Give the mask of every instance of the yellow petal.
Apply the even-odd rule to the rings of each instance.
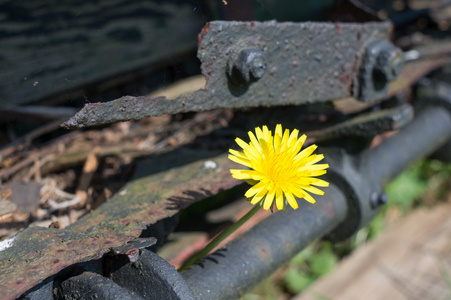
[[[260,144],[253,133],[250,131],[249,130],[248,134],[250,138],[252,144],[256,150],[260,153],[262,150]]]
[[[329,166],[328,164],[317,164],[315,165],[307,165],[303,167],[300,168],[299,171],[310,170],[308,171],[324,170],[330,167]]]
[[[302,190],[303,189],[294,188],[290,190],[294,196],[298,197],[296,198],[302,198],[300,199],[304,198],[307,193]]]
[[[252,204],[254,205],[262,200],[262,199],[267,193],[267,189],[263,189],[252,198],[251,203]]]
[[[314,145],[311,145],[305,149],[303,150],[298,154],[296,156],[294,159],[295,160],[300,160],[304,158],[309,156],[316,150],[317,146],[313,144]]]
[[[259,172],[252,170],[242,170],[247,174],[254,180],[260,180],[264,178],[265,178],[265,176]]]
[[[238,145],[244,150],[245,150],[246,155],[249,156],[248,154],[252,154],[253,156],[257,158],[259,156],[258,153],[259,152],[255,152],[255,148],[250,146],[250,145],[246,143],[242,140],[240,138],[236,138],[235,140]],[[247,150],[247,154],[246,152]]]
[[[280,152],[280,147],[282,140],[282,125],[278,124],[276,125],[276,129],[274,133],[274,151],[278,153]]]
[[[327,173],[327,171],[325,170],[318,170],[309,172],[310,173],[309,176],[314,177],[320,176]]]
[[[307,193],[305,193],[304,199],[309,202],[311,203],[315,203],[316,202],[312,196]]]
[[[286,192],[285,195],[287,199],[287,201],[289,204],[293,209],[297,209],[298,208],[298,204],[292,193],[288,192]]]
[[[298,134],[299,134],[299,130],[295,129],[291,132],[291,133],[288,139],[287,143],[288,147],[292,148],[294,144],[297,140]]]
[[[243,172],[247,170],[243,170],[231,169],[230,172],[231,170],[232,177],[236,179],[242,180],[253,179],[246,173]]]
[[[276,191],[276,203],[277,209],[282,210],[283,210],[284,204],[284,199],[282,190],[279,188],[277,188]]]
[[[263,139],[263,133],[260,127],[256,127],[255,130],[257,139],[259,140]]]
[[[308,192],[319,195],[324,195],[324,191],[321,190],[312,186],[308,186],[310,187],[304,187],[304,191],[305,190]]]
[[[317,179],[315,179],[315,181],[311,183],[313,185],[323,187],[328,187],[329,185],[329,183],[323,180]]]
[[[311,159],[309,159],[306,163],[306,165],[311,165],[316,163],[322,160],[323,158],[324,160],[324,155],[320,154],[318,155],[310,155]]]
[[[298,179],[292,183],[299,188],[301,188],[305,186],[309,186],[314,182],[314,178],[304,177],[302,177]]]
[[[244,153],[237,151],[233,149],[229,149],[229,153],[235,156],[243,158],[248,159],[248,158]]]
[[[231,160],[235,162],[243,165],[247,167],[251,168],[252,166],[248,159],[244,159],[240,157],[231,155],[230,153],[228,156],[228,158]]]
[[[259,183],[253,186],[245,193],[245,197],[249,198],[255,195],[263,189],[265,188],[265,184],[261,182],[259,182]]]
[[[281,151],[283,151],[287,148],[287,144],[289,136],[289,130],[287,129],[286,128],[282,137],[281,147]]]
[[[277,124],[276,127],[274,136],[275,138],[275,145],[274,143],[275,148],[278,148],[280,144],[280,143],[282,140],[282,128],[281,124]],[[276,136],[277,138],[278,145],[276,147]]]
[[[273,187],[268,193],[265,198],[263,206],[263,209],[268,210],[271,206],[274,200],[275,193],[275,189]]]
[[[269,136],[270,132],[268,129],[268,128],[266,125],[262,127],[263,137],[264,140],[267,141],[268,141]]]
[[[276,135],[274,137],[274,152],[276,153],[280,153],[281,148],[280,150],[280,148],[282,139],[282,136],[277,134],[276,132]]]
[[[293,149],[293,152],[297,154],[299,152],[303,145],[306,139],[306,135],[305,134],[301,136],[297,141]]]

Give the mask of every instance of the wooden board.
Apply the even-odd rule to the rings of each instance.
[[[451,299],[451,201],[447,203],[438,205],[430,209],[422,208],[417,210],[387,230],[373,242],[362,247],[341,262],[331,275],[319,280],[305,292],[292,299],[299,300],[312,300],[325,299],[344,300],[363,299],[367,300],[376,299],[392,300],[419,299]]]

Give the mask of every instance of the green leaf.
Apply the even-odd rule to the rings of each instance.
[[[385,225],[386,219],[385,221],[385,216],[383,213],[379,213],[371,222],[368,227],[369,231],[368,234],[368,238],[371,240],[375,238],[381,232],[385,229]]]
[[[296,294],[302,291],[303,290],[315,280],[301,271],[293,268],[289,268],[291,269],[288,269],[284,276],[285,281],[287,289],[291,292],[291,293]]]
[[[323,249],[317,255],[313,256],[310,262],[311,270],[313,274],[317,276],[321,276],[327,274],[333,270],[333,269],[336,265],[338,261],[338,259],[334,253],[329,249]]]
[[[290,263],[299,264],[301,264],[307,260],[314,255],[314,246],[316,243],[314,242],[300,252],[294,257],[291,259]]]
[[[317,292],[312,292],[310,293],[315,299],[320,300],[332,300],[332,299],[324,295]]]
[[[386,192],[388,196],[390,205],[398,205],[405,208],[411,207],[414,201],[419,197],[425,192],[427,185],[426,181],[421,175],[421,164],[416,164],[401,174],[394,180],[386,186]]]

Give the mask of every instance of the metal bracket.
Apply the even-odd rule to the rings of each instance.
[[[145,117],[222,108],[230,108],[302,104],[328,101],[358,95],[360,80],[362,57],[368,44],[372,41],[388,40],[392,25],[388,22],[348,23],[335,23],[307,22],[303,23],[253,22],[235,22],[215,21],[207,24],[199,36],[198,56],[202,63],[201,70],[207,81],[205,89],[182,95],[174,99],[126,96],[110,102],[87,104],[79,113],[61,125],[67,128],[79,128],[122,121],[141,119]],[[380,58],[377,62],[379,67],[384,68]],[[378,96],[384,97],[380,92]]]

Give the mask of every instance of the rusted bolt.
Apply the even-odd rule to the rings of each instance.
[[[401,50],[390,43],[384,40],[379,47],[381,48],[378,55],[376,59],[376,63],[374,67],[375,72],[380,72],[380,74],[384,76],[387,81],[392,81],[396,79],[400,73],[402,69],[404,61],[403,58],[403,54]]]
[[[364,101],[374,101],[384,98],[388,90],[389,83],[397,78],[401,71],[404,63],[404,60],[402,51],[387,40],[376,40],[369,43],[364,54],[360,68],[359,83],[359,90],[358,99]]]
[[[374,209],[378,207],[387,203],[388,201],[388,196],[384,193],[372,192],[370,196],[370,206]]]
[[[230,80],[234,83],[238,85],[245,85],[257,80],[261,78],[264,74],[266,70],[266,65],[265,58],[263,52],[257,49],[250,48],[241,50],[235,57],[232,56],[228,63],[227,70],[227,74]]]

